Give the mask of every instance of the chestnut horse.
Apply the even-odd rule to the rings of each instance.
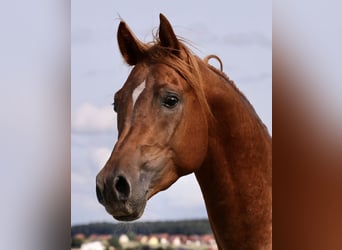
[[[205,61],[192,54],[185,44],[177,38],[168,20],[160,13],[159,33],[154,42],[145,44],[138,40],[122,20],[119,26],[117,36],[120,51],[126,63],[134,67],[122,88],[115,94],[114,109],[117,113],[118,140],[109,159],[96,178],[96,189],[98,200],[115,219],[127,221],[139,218],[143,213],[147,200],[160,191],[166,189],[182,176],[195,173],[204,198],[210,223],[218,245],[219,249],[271,249],[272,245],[272,139],[250,103],[225,74],[208,64],[208,57]]]

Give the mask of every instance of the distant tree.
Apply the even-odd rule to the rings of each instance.
[[[127,235],[130,241],[134,241],[136,239],[136,235],[133,231],[129,231],[128,233],[127,231]]]
[[[71,247],[74,248],[80,248],[82,244],[84,241],[84,240],[77,237],[72,237],[71,242]]]
[[[127,234],[131,240],[136,234],[142,234],[146,235],[159,233],[178,234],[187,234],[185,235],[197,234],[201,235],[205,234],[212,233],[208,220],[204,219],[194,220],[170,221],[144,222],[128,223],[93,223],[86,225],[82,225],[72,226],[71,231],[71,236],[81,233],[87,236],[94,234],[110,234],[116,237],[120,236],[122,234]]]
[[[114,237],[113,237],[109,239],[108,242],[109,245],[115,247],[116,250],[121,250],[122,248],[121,244],[119,243],[118,238]]]

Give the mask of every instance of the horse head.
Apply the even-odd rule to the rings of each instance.
[[[142,215],[148,199],[158,192],[166,189],[182,176],[197,170],[204,160],[208,147],[208,132],[207,105],[205,101],[203,90],[197,86],[201,81],[201,77],[196,66],[196,60],[182,42],[178,40],[168,20],[160,13],[160,23],[158,36],[154,44],[146,44],[139,41],[123,21],[119,25],[117,36],[120,51],[126,63],[134,67],[123,86],[115,95],[114,102],[114,109],[117,113],[118,138],[111,155],[107,162],[96,178],[96,192],[99,201],[114,218],[125,221],[137,219]]]

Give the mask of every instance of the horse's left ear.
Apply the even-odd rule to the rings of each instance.
[[[180,54],[180,44],[173,30],[171,25],[167,19],[164,15],[160,13],[160,18],[159,35],[160,45],[167,48],[171,49],[171,50],[173,54],[178,55]]]

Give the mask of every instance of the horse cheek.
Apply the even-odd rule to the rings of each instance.
[[[208,146],[208,130],[206,121],[201,114],[195,114],[193,113],[188,119],[184,119],[183,124],[179,127],[177,135],[175,138],[175,143],[174,150],[177,156],[176,163],[179,169],[178,170],[180,175],[185,175],[195,171],[201,166],[203,162],[207,152]]]

